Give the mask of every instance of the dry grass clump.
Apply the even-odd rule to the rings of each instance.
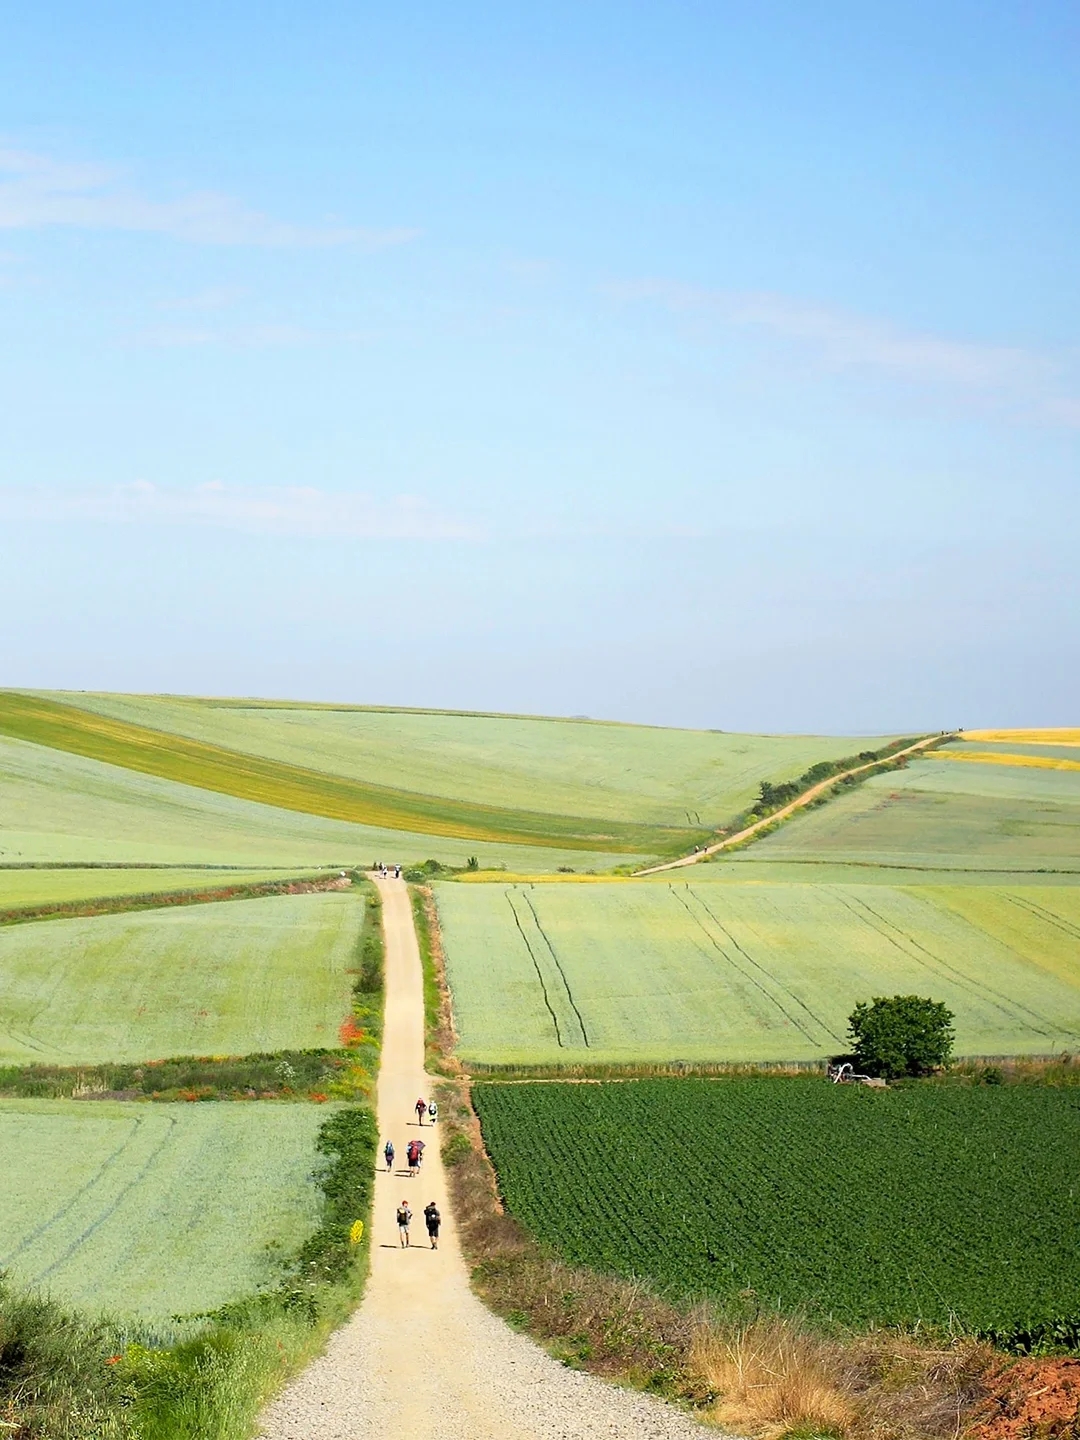
[[[704,1315],[697,1327],[688,1356],[689,1368],[704,1379],[709,1389],[720,1397],[710,1414],[718,1423],[763,1436],[779,1436],[794,1429],[840,1435],[848,1434],[857,1413],[852,1399],[840,1385],[833,1346],[779,1316],[759,1316],[745,1323],[725,1326]]]
[[[761,1314],[741,1324],[726,1324],[706,1315],[701,1321],[689,1354],[689,1365],[719,1397],[708,1418],[764,1439],[786,1435],[847,1437],[851,1440],[954,1440],[985,1395],[997,1358],[989,1347],[965,1341],[942,1349],[927,1347],[899,1334],[882,1332],[861,1337],[828,1338],[789,1317]]]

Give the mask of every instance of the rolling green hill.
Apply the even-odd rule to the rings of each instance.
[[[481,842],[352,824],[234,797],[41,745],[0,737],[0,865],[84,864],[231,865],[301,869],[369,865],[377,858],[410,862],[430,857],[461,867],[475,853],[483,865],[533,872],[571,865],[577,868],[610,868],[614,858],[607,853]]]
[[[791,780],[814,762],[881,746],[889,737],[756,736],[578,720],[265,702],[82,694],[52,697],[109,718],[360,783],[431,798],[432,815],[442,813],[435,801],[554,817],[553,836],[561,834],[568,816],[625,826],[670,829],[682,834],[717,825],[739,811],[752,799],[762,779]]]

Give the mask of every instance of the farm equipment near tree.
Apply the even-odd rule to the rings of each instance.
[[[845,1062],[838,1065],[828,1065],[828,1077],[833,1084],[863,1084],[875,1087],[885,1088],[887,1083],[884,1079],[855,1072],[851,1063]]]

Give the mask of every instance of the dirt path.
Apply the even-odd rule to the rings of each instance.
[[[378,1174],[372,1222],[372,1265],[363,1302],[355,1316],[333,1336],[327,1350],[269,1407],[261,1440],[700,1440],[709,1432],[656,1398],[622,1390],[564,1367],[488,1311],[471,1291],[452,1219],[436,1136],[425,1124],[426,1151],[420,1178],[411,1179],[396,1166],[394,1175]],[[401,1161],[408,1139],[421,1134],[412,1105],[432,1087],[424,1069],[422,973],[408,894],[404,881],[380,880],[386,939],[386,1013],[378,1093],[378,1116],[382,1140],[392,1138]],[[433,1197],[445,1219],[438,1253],[429,1249],[421,1211]],[[411,1249],[400,1250],[395,1223],[396,1206],[406,1196],[415,1215]]]
[[[875,760],[829,777],[810,788],[784,807],[733,835],[689,855],[635,872],[635,876],[645,876],[695,864],[725,849],[736,845],[808,804],[844,778],[860,774],[883,762]],[[939,735],[928,736],[888,757],[893,760],[916,753],[943,737]]]

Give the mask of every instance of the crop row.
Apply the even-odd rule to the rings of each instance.
[[[855,1324],[927,1322],[978,1331],[1047,1324],[1080,1313],[1080,1257],[1073,1242],[1080,1220],[1076,1157],[1080,1152],[1080,1095],[1050,1088],[848,1090],[815,1081],[686,1079],[580,1086],[483,1084],[473,1093],[508,1207],[542,1239],[574,1262],[647,1278],[672,1293],[723,1299],[751,1290],[762,1302]]]

